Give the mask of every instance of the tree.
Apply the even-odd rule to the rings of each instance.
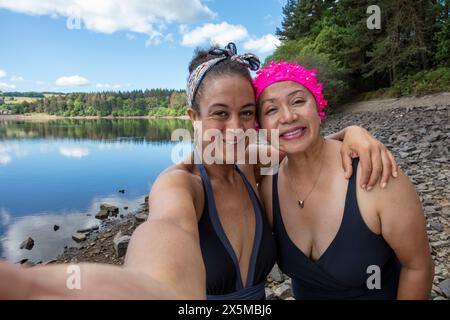
[[[326,12],[332,8],[335,2],[334,0],[288,0],[286,4],[283,8],[283,12],[284,18],[282,24],[282,29],[277,29],[276,34],[280,36],[284,40],[294,40],[302,37],[315,35],[313,31],[317,24],[326,13]]]
[[[411,1],[397,0],[381,0],[384,21],[383,22],[385,30],[383,36],[378,38],[374,46],[373,50],[368,53],[370,60],[365,66],[366,70],[365,76],[370,76],[376,73],[388,72],[390,85],[403,76],[411,73],[415,71],[426,69],[428,65],[427,53],[429,52],[430,43],[426,39],[430,32],[431,27],[428,22],[432,21],[432,6],[430,1],[424,0]]]

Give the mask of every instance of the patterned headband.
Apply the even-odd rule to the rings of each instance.
[[[260,62],[257,56],[251,53],[247,53],[242,55],[238,55],[237,52],[236,45],[233,43],[229,43],[224,49],[216,48],[209,51],[209,54],[218,56],[219,57],[207,61],[201,64],[189,75],[186,89],[188,106],[192,108],[193,101],[196,93],[199,87],[201,82],[209,70],[222,61],[229,59],[232,61],[235,61],[243,65],[253,71],[257,71],[260,66]]]

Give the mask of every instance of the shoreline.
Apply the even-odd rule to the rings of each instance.
[[[49,120],[73,119],[80,120],[90,120],[107,119],[111,120],[118,119],[174,119],[187,120],[190,118],[187,116],[131,116],[127,117],[119,116],[106,116],[102,117],[94,116],[80,116],[68,117],[60,116],[45,114],[38,114],[34,115],[0,115],[0,121],[36,120],[48,121]]]
[[[406,96],[395,98],[379,98],[367,100],[355,101],[349,102],[334,109],[334,113],[368,112],[385,110],[386,111],[403,107],[410,108],[442,106],[448,106],[450,103],[450,91],[420,96]]]

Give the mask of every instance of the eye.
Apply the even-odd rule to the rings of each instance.
[[[302,99],[295,99],[293,103],[293,105],[299,105],[304,103],[306,101]]]
[[[242,111],[241,116],[242,116],[246,118],[249,118],[254,116],[255,112],[251,110],[248,110],[243,112]]]
[[[267,108],[265,114],[265,115],[269,115],[275,113],[277,109],[275,106],[271,106]]]
[[[226,113],[228,112],[222,111],[216,111],[218,112],[214,112],[213,115],[214,117],[221,118],[226,118],[228,114]]]

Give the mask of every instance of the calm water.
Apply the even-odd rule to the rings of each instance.
[[[138,120],[134,119],[98,120],[69,120],[39,121],[0,121],[0,256],[14,263],[25,258],[35,262],[50,260],[63,251],[64,246],[77,246],[70,236],[78,229],[91,227],[100,223],[95,217],[101,203],[107,203],[119,206],[121,214],[128,212],[122,208],[128,206],[128,211],[137,208],[143,201],[157,175],[171,164],[171,154],[174,143],[170,141],[171,133],[176,128],[190,128],[190,122],[182,120]],[[34,239],[35,245],[31,251],[19,249],[20,243],[30,236]],[[55,224],[61,227],[58,231],[52,231]],[[117,191],[124,188],[124,194]]]

